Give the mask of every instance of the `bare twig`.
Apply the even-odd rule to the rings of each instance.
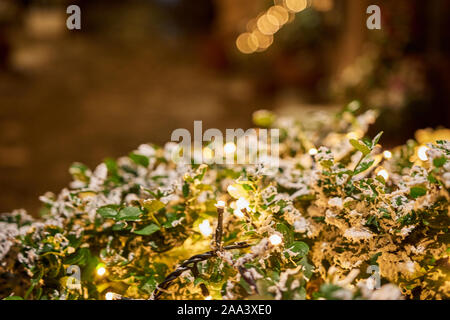
[[[218,207],[217,209],[218,215],[218,219],[216,231],[215,236],[215,242],[216,250],[221,251],[222,251],[222,245],[223,225],[223,218],[224,208],[222,207]]]

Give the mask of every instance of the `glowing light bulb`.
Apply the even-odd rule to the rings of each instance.
[[[279,27],[280,27],[279,22],[276,17],[271,14],[266,13],[261,16],[257,21],[257,26],[259,31],[263,34],[268,35],[272,35],[276,32],[278,31]]]
[[[115,297],[115,293],[111,292],[107,292],[105,295],[105,299],[108,300],[113,300]]]
[[[233,192],[237,192],[237,188],[235,186],[231,185],[230,184],[227,188],[228,193],[232,194]]]
[[[239,184],[235,184],[233,185],[229,185],[227,188],[228,193],[233,197],[233,198],[238,199],[241,197],[249,196],[248,195],[248,191],[244,189],[245,188],[241,185]]]
[[[280,26],[288,22],[289,18],[289,14],[286,8],[282,6],[278,5],[276,5],[269,8],[268,13],[269,14],[273,16],[277,19],[278,23]]]
[[[251,33],[247,32],[242,34],[236,39],[236,46],[240,52],[244,53],[245,54],[249,54],[255,52],[258,48],[258,40],[256,36]]]
[[[232,142],[227,142],[224,146],[224,150],[225,154],[233,154],[236,150],[236,145]]]
[[[318,152],[319,151],[315,148],[311,148],[308,152],[311,156],[316,155]]]
[[[237,217],[241,219],[245,216],[244,215],[240,209],[235,209],[233,212],[233,214]]]
[[[383,155],[385,159],[388,159],[392,158],[392,153],[389,151],[387,150],[383,152]]]
[[[429,148],[425,146],[421,146],[421,148],[420,146],[417,152],[417,154],[420,160],[425,161],[429,160],[428,159],[428,157],[426,153]]]
[[[205,297],[204,300],[212,300],[212,296],[208,295],[210,296]]]
[[[209,220],[205,219],[199,226],[200,231],[204,237],[209,237],[212,233],[213,231],[210,225],[210,224]]]
[[[269,240],[271,244],[276,246],[280,244],[281,244],[282,240],[283,239],[279,236],[280,235],[274,234],[269,237]]]
[[[306,0],[285,0],[285,6],[291,11],[295,12],[299,12],[307,8],[308,4],[308,1]]]
[[[249,207],[249,203],[244,197],[240,197],[236,202],[236,208],[240,210],[245,209],[249,210],[250,209]]]
[[[101,267],[97,269],[97,273],[99,276],[103,276],[106,272],[106,269],[103,267]]]
[[[382,169],[378,171],[377,174],[378,176],[382,176],[383,177],[385,181],[387,181],[389,177],[389,173],[386,171],[388,170]]]

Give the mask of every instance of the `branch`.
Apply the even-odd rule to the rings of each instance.
[[[217,207],[218,217],[218,221],[215,236],[215,249],[219,251],[222,251],[222,244],[223,224],[223,219],[224,207]]]

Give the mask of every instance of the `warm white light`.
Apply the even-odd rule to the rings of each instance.
[[[213,231],[210,225],[210,224],[209,220],[205,219],[199,226],[200,232],[204,235],[202,236],[209,237],[212,233]]]
[[[289,18],[289,14],[286,8],[282,6],[278,5],[276,5],[269,8],[268,13],[269,14],[273,16],[277,19],[278,23],[280,26],[288,22]]]
[[[238,184],[233,184],[235,185],[229,185],[227,188],[228,193],[234,198],[237,199],[244,197],[248,195],[248,191],[246,191],[242,185]]]
[[[383,152],[383,155],[385,159],[388,159],[392,158],[392,153],[389,151],[387,150]]]
[[[232,194],[233,192],[237,192],[237,188],[235,186],[231,185],[230,184],[227,188],[228,193]]]
[[[225,154],[231,154],[235,152],[236,150],[236,145],[232,142],[227,142],[224,146],[224,150]]]
[[[428,159],[428,157],[426,153],[429,148],[425,146],[420,146],[422,147],[419,147],[417,154],[420,160],[425,161],[429,160]]]
[[[203,299],[205,300],[212,300],[212,296],[208,296]]]
[[[240,209],[235,209],[233,212],[234,215],[239,218],[243,218],[244,216],[244,215]]]
[[[111,292],[107,292],[105,296],[105,299],[108,300],[113,300],[115,296],[115,293]]]
[[[236,41],[236,45],[239,51],[240,51],[245,54],[249,54],[255,52],[258,48],[259,44],[258,43],[258,38],[252,33],[247,32],[240,35],[239,36]]]
[[[101,267],[97,269],[97,275],[102,276],[106,273],[106,269],[103,267]]]
[[[259,31],[263,34],[268,35],[272,35],[276,32],[278,31],[279,27],[280,27],[279,22],[276,17],[271,14],[266,13],[261,16],[257,21],[257,26]]]
[[[385,181],[387,181],[389,177],[389,173],[386,171],[388,170],[382,169],[378,171],[377,174],[378,176],[382,176],[383,177]]]
[[[236,201],[236,208],[240,210],[244,209],[248,210],[250,209],[249,207],[249,203],[245,198],[241,197]]]
[[[299,12],[307,8],[308,4],[308,1],[306,0],[284,0],[286,8],[294,12]]]
[[[269,237],[269,240],[271,244],[276,246],[277,245],[281,244],[282,240],[282,239],[279,235],[275,234]]]
[[[214,205],[218,208],[224,208],[226,204],[224,201],[220,200]]]
[[[311,148],[308,152],[311,156],[316,155],[318,152],[319,151],[315,148]]]

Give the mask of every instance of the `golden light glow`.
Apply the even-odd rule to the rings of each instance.
[[[284,0],[284,5],[285,3],[286,8],[294,12],[299,12],[307,8],[308,4],[308,1],[306,0]]]
[[[377,174],[378,176],[382,176],[386,182],[389,178],[389,173],[386,171],[388,170],[382,169],[378,171]]]
[[[276,17],[271,14],[266,13],[261,16],[257,21],[257,26],[259,31],[263,34],[268,35],[272,35],[279,30],[280,24],[279,26],[279,22]]]
[[[284,7],[279,5],[275,5],[275,6],[270,7],[268,11],[268,14],[276,18],[279,26],[283,25],[288,22],[289,18],[289,12]]]
[[[239,51],[243,53],[248,54],[255,52],[258,48],[258,41],[257,37],[253,34],[248,32],[242,34],[238,37],[236,41],[236,45]]]
[[[311,156],[316,155],[318,152],[319,151],[315,148],[311,148],[308,152]]]
[[[269,240],[271,244],[276,246],[280,244],[281,244],[282,240],[283,239],[279,236],[280,235],[274,234],[269,237]]]
[[[106,273],[106,269],[103,267],[101,267],[97,269],[97,275],[102,276]]]
[[[204,300],[212,300],[212,296],[208,295],[210,296],[205,297]]]
[[[212,228],[211,228],[209,220],[205,219],[199,226],[199,229],[203,236],[205,237],[209,237],[213,232]]]
[[[425,161],[429,160],[428,159],[428,157],[426,153],[429,148],[425,146],[422,146],[418,148],[417,154],[420,160]]]
[[[263,51],[267,49],[273,42],[273,35],[266,35],[262,33],[257,29],[252,32],[252,33],[257,39],[258,43],[258,47],[257,51]]]
[[[275,0],[273,6],[269,7],[269,9],[261,13],[256,18],[250,19],[246,25],[247,31],[239,35],[236,41],[236,46],[241,53],[248,54],[264,51],[272,45],[273,41],[273,35],[284,25],[291,22],[295,19],[295,14],[307,8],[311,5],[312,0]],[[324,11],[332,9],[333,4],[333,0],[324,0],[317,6]]]
[[[387,150],[383,152],[383,155],[385,159],[391,159],[392,157],[392,153],[389,151]]]
[[[115,293],[111,292],[107,292],[105,295],[105,299],[108,300],[113,300],[115,296]]]
[[[232,142],[227,142],[224,146],[224,153],[227,154],[233,154],[236,150],[236,145]]]

